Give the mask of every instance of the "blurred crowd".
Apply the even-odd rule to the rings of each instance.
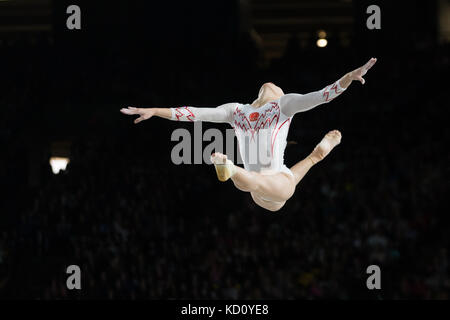
[[[121,116],[118,111],[124,103],[171,106],[181,103],[204,106],[233,101],[251,102],[264,81],[273,81],[287,91],[303,93],[322,88],[371,57],[345,48],[307,49],[290,46],[284,56],[263,68],[253,65],[251,57],[225,54],[213,57],[199,53],[207,67],[197,69],[189,65],[193,55],[170,63],[171,69],[153,62],[132,63],[137,57],[111,53],[78,62],[73,60],[73,78],[63,72],[68,59],[44,41],[24,54],[20,49],[9,48],[2,52],[3,57],[14,57],[14,64],[4,66],[13,79],[1,80],[5,94],[0,95],[2,144],[6,151],[1,163],[3,182],[9,190],[2,201],[0,227],[0,298],[64,299],[68,298],[89,299],[309,299],[328,298],[351,299],[449,299],[448,211],[442,207],[447,191],[449,154],[442,142],[449,139],[449,129],[442,114],[448,106],[446,87],[449,74],[449,46],[410,48],[407,53],[378,56],[378,63],[366,77],[367,85],[353,84],[343,96],[329,104],[295,117],[288,140],[292,142],[285,151],[288,167],[305,157],[328,130],[340,129],[343,134],[342,144],[326,159],[311,170],[299,185],[295,194],[281,211],[274,213],[265,211],[254,204],[250,196],[218,181],[213,168],[207,165],[174,165],[170,160],[171,132],[178,124],[155,118],[134,127],[131,118]],[[29,151],[36,144],[53,139],[53,131],[71,127],[71,156],[67,170],[57,175],[52,174],[48,161],[51,151],[36,157]],[[69,291],[66,286],[66,267],[79,264],[82,274],[82,290]],[[369,291],[366,286],[367,267],[374,264],[381,267],[382,290]],[[29,162],[38,162],[38,183],[29,184]],[[244,49],[251,45],[244,38],[237,41]],[[339,56],[339,65],[334,64],[333,51]],[[190,130],[189,124],[180,124]]]

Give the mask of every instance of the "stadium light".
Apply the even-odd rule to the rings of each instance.
[[[326,47],[328,42],[327,41],[326,39],[322,38],[323,39],[318,39],[316,43],[317,46],[321,48]]]
[[[318,36],[318,38],[322,39],[326,38],[327,34],[324,30],[319,30],[317,34]]]
[[[58,174],[61,170],[65,170],[67,166],[67,165],[70,161],[69,158],[65,157],[51,157],[49,161],[52,168],[52,172],[55,174]]]

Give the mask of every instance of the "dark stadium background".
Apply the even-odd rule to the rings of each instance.
[[[449,179],[448,124],[449,35],[440,25],[450,18],[449,1],[264,1],[79,1],[14,0],[0,2],[0,176],[2,187],[0,210],[0,297],[4,299],[172,299],[449,299],[448,183]],[[306,93],[323,87],[374,56],[379,60],[366,77],[366,84],[353,83],[346,93],[331,103],[296,116],[290,132],[285,157],[289,167],[306,155],[329,129],[341,129],[343,142],[328,158],[310,171],[281,212],[269,213],[252,203],[250,196],[217,181],[213,167],[205,165],[173,165],[170,158],[172,130],[180,126],[194,132],[190,124],[154,119],[133,126],[132,119],[119,113],[119,109],[127,105],[169,107],[182,105],[215,106],[227,102],[252,102],[263,82],[272,81],[288,92]],[[79,264],[82,274],[82,290],[70,292],[66,287],[66,266]],[[382,290],[369,291],[366,287],[366,267],[374,263],[381,267]],[[66,30],[66,7],[71,3],[81,6],[81,31]],[[381,9],[382,30],[366,29],[366,7],[377,3]],[[48,160],[53,155],[68,155],[71,159],[66,171],[53,175]],[[318,48],[315,44],[319,29],[327,31],[328,47]],[[213,125],[225,131],[226,125]]]

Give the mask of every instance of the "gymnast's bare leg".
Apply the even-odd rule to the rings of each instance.
[[[277,211],[283,207],[285,203],[293,194],[297,185],[311,168],[326,157],[341,141],[341,133],[337,130],[333,130],[326,134],[322,140],[306,158],[296,164],[290,169],[293,174],[293,176],[283,172],[268,174],[248,171],[238,166],[234,165],[231,161],[227,159],[227,156],[220,153],[216,153],[212,155],[211,159],[215,166],[220,181],[226,181],[229,177],[238,189],[245,192],[250,192],[253,199],[259,206],[271,211]]]

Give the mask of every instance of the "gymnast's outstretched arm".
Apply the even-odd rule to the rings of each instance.
[[[366,64],[361,67],[349,72],[337,81],[321,90],[302,95],[294,93],[283,95],[280,99],[280,106],[283,113],[288,116],[292,116],[297,113],[307,111],[321,104],[329,102],[338,96],[355,80],[360,81],[363,85],[365,81],[363,77],[367,72],[376,62],[376,58],[371,58]]]
[[[230,123],[232,118],[232,114],[237,103],[227,103],[214,108],[207,108],[187,106],[172,108],[137,108],[133,107],[123,108],[120,111],[125,114],[130,115],[139,115],[139,117],[135,119],[134,123],[138,123],[144,120],[146,120],[154,116],[176,121],[203,121],[221,123]]]

